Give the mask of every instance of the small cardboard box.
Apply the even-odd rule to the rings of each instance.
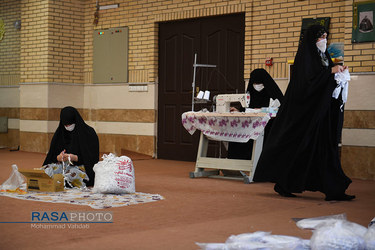
[[[23,174],[27,179],[27,190],[30,191],[51,192],[55,192],[64,191],[64,178],[62,174],[56,174],[52,177],[48,176],[44,171],[45,170],[30,170],[20,169],[19,172]]]

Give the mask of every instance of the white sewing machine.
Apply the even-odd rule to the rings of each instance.
[[[236,102],[240,102],[242,106],[242,107],[246,108],[249,106],[250,100],[250,95],[247,93],[243,93],[241,94],[221,94],[216,96],[216,112],[219,113],[226,113],[230,112],[230,104]]]

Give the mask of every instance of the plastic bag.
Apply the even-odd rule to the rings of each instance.
[[[86,182],[85,184],[84,180],[88,181],[90,179],[89,178],[86,173],[82,167],[76,166],[67,166],[65,172],[64,177],[67,182],[71,187],[84,188],[86,187]]]
[[[56,174],[63,174],[66,182],[70,187],[75,187],[80,188],[82,189],[86,187],[86,182],[85,184],[84,180],[88,181],[89,179],[85,171],[84,166],[75,166],[67,165],[65,168],[65,173],[63,170],[63,165],[61,164],[59,164],[53,163],[46,165],[41,169],[44,169],[45,173],[51,177]]]
[[[0,191],[3,192],[16,192],[22,194],[28,193],[26,191],[26,179],[18,170],[18,169],[17,165],[13,164],[12,167],[12,172],[9,178],[1,185],[0,186]]]
[[[116,194],[127,193],[135,193],[135,180],[134,169],[133,164],[130,158],[125,156],[117,157],[113,154],[108,155],[104,154],[102,158],[103,160],[94,165],[95,179],[94,186],[92,190],[95,193],[112,193]]]
[[[224,243],[195,243],[201,248],[199,249],[206,250],[228,250],[228,246]]]
[[[271,235],[271,233],[269,232],[257,231],[258,232],[250,233],[245,233],[237,235],[231,235],[225,242],[227,249],[233,250],[242,249],[266,249],[266,244],[265,237]]]
[[[346,220],[346,216],[343,214],[330,216],[311,218],[302,220],[297,222],[297,226],[304,229],[308,228],[314,230],[310,242],[311,249],[343,249],[347,250],[351,249],[355,250],[366,249],[366,243],[364,237],[368,229],[360,225]]]
[[[269,235],[272,233],[268,232],[259,231],[252,233],[245,233],[237,235],[231,235],[226,241],[226,243],[243,242],[250,242],[248,241],[257,242],[261,242],[264,237]]]
[[[245,250],[260,249],[264,249],[293,250],[291,249],[298,250],[310,249],[309,240],[304,240],[300,238],[291,236],[279,235],[273,235],[268,232],[257,231],[253,233],[246,233],[238,235],[233,235],[228,238],[225,243],[196,243],[201,249],[208,250],[219,250],[223,249],[228,250]]]
[[[347,221],[343,220],[339,220],[331,224],[327,224],[321,227],[314,231],[310,241],[311,243],[311,249],[343,249],[347,250],[351,249],[355,250],[366,249],[366,244],[364,239],[364,235],[366,231],[366,227],[359,228],[363,226]]]
[[[375,217],[370,223],[367,231],[365,235],[364,234],[364,239],[366,243],[366,249],[369,250],[375,250]]]
[[[346,220],[346,215],[344,214],[336,214],[338,215],[325,216],[310,218],[299,220],[296,224],[299,228],[304,229],[310,229],[312,230],[327,224],[331,224],[339,220]]]
[[[54,174],[62,174],[63,172],[62,164],[51,163],[51,164],[46,165],[41,168],[44,169],[45,172],[48,176],[53,177]]]

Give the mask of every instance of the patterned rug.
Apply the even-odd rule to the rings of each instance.
[[[27,200],[46,202],[57,203],[65,203],[79,205],[86,205],[92,208],[97,209],[104,209],[108,208],[126,206],[150,202],[159,201],[164,199],[161,195],[157,194],[140,193],[128,194],[104,194],[92,193],[91,189],[82,190],[75,188],[70,189],[66,189],[62,192],[33,192],[31,191],[24,194],[15,192],[0,192],[0,196],[5,196],[18,199]]]

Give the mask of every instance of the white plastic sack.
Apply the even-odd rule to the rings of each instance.
[[[366,249],[369,250],[375,250],[375,217],[370,224],[366,233],[364,236],[364,237],[366,244]]]
[[[26,192],[26,179],[18,170],[18,169],[17,165],[13,164],[12,167],[12,172],[9,178],[1,185],[0,186],[0,190],[3,192]]]
[[[116,194],[127,193],[135,193],[135,180],[134,169],[132,161],[129,157],[125,156],[116,157],[113,153],[108,155],[104,154],[103,157],[103,161],[98,162],[93,169],[95,173],[95,179],[94,186],[92,191],[95,193],[112,193]]]
[[[309,240],[304,240],[300,238],[291,236],[279,235],[273,235],[268,232],[257,231],[253,233],[246,233],[237,235],[233,235],[228,238],[225,243],[196,243],[201,249],[208,250],[254,250],[252,249],[273,250],[275,249],[280,250],[304,250],[310,249]]]
[[[310,240],[311,248],[312,250],[319,249],[328,249],[353,250],[357,250],[366,249],[366,244],[364,239],[364,235],[367,231],[366,228],[355,223],[343,220],[339,220],[331,224],[327,224],[321,227],[314,231],[312,236]]]
[[[297,222],[297,226],[304,229],[313,229],[313,234],[310,240],[310,245],[312,250],[329,249],[358,250],[362,249],[366,249],[366,243],[364,237],[367,231],[365,227],[355,223],[347,221],[345,214],[335,215],[329,216],[304,219]]]

